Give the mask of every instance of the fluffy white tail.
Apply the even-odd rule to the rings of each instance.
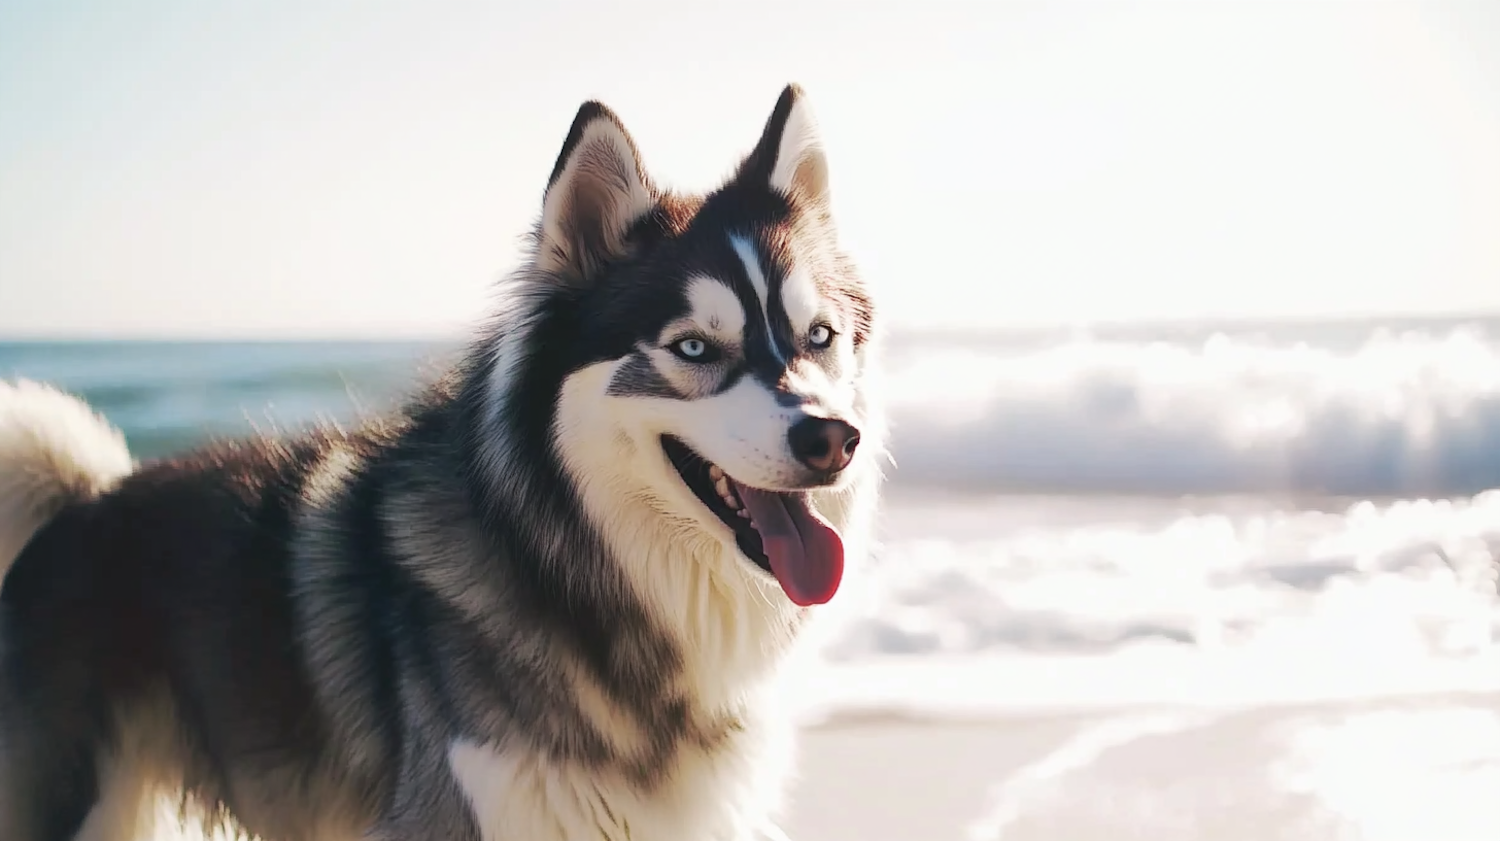
[[[122,434],[82,401],[51,387],[23,380],[11,384],[0,380],[0,580],[31,537],[68,502],[93,498],[131,472],[134,466]]]

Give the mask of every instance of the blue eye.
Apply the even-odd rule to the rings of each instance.
[[[718,356],[718,350],[700,337],[687,337],[678,340],[669,345],[668,349],[683,360],[696,363],[704,363],[714,361]]]
[[[830,346],[836,334],[828,324],[817,324],[808,332],[808,341],[811,346],[816,349],[824,349]]]

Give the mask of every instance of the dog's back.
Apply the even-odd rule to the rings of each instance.
[[[155,463],[133,471],[121,437],[76,400],[39,386],[0,389],[3,514],[0,529],[18,549],[0,590],[4,675],[0,683],[0,828],[0,838],[72,838],[130,838],[149,829],[151,802],[144,794],[153,785],[183,792],[212,811],[228,803],[245,817],[257,801],[276,801],[279,812],[298,815],[285,828],[308,825],[307,815],[327,811],[340,794],[316,784],[326,751],[315,700],[296,653],[298,646],[292,598],[290,538],[305,478],[335,438],[316,434],[281,443],[255,440],[211,447],[180,459]]]

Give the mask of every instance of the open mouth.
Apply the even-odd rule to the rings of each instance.
[[[792,601],[802,606],[826,603],[833,597],[841,581],[844,563],[844,547],[838,531],[812,507],[809,493],[769,491],[742,484],[676,438],[663,435],[661,444],[670,462],[698,499],[731,530],[742,553],[759,567],[774,576]]]

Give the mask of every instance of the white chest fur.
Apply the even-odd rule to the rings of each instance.
[[[749,841],[781,837],[771,822],[778,810],[784,781],[791,767],[791,728],[764,721],[746,727],[710,750],[687,749],[677,760],[670,779],[648,791],[640,788],[620,774],[557,761],[521,745],[492,746],[456,741],[449,750],[449,766],[473,809],[483,841]]]

